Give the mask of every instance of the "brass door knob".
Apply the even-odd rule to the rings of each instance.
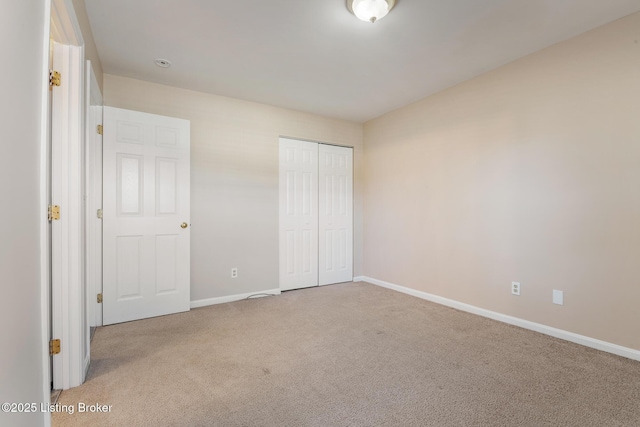
[[[183,222],[180,226],[181,228],[186,229],[188,226],[189,225],[185,222]]]

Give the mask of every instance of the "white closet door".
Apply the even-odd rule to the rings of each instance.
[[[280,247],[279,251],[280,289],[285,290],[309,287],[318,285],[318,144],[309,142],[280,138],[279,158],[280,162],[279,193],[280,218],[279,241]]]
[[[353,277],[353,149],[349,148],[320,144],[319,150],[319,285],[324,285],[352,281]]]
[[[103,321],[105,325],[190,310],[190,142],[190,121],[108,107],[104,107],[104,140],[103,291]]]

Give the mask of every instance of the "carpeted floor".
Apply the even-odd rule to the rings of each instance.
[[[455,310],[365,283],[351,283],[284,293],[276,297],[262,298],[196,309],[192,312],[99,328],[92,343],[92,361],[86,384],[61,394],[59,404],[75,406],[75,414],[55,413],[53,427],[70,426],[319,426],[640,426],[640,363]],[[77,413],[77,403],[113,405],[110,413]]]

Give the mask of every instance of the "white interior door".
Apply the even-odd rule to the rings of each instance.
[[[351,148],[320,144],[319,151],[319,285],[324,285],[352,281],[353,277],[353,149]]]
[[[310,142],[280,138],[279,156],[280,166],[279,188],[280,224],[279,236],[280,248],[279,253],[280,289],[285,290],[318,286],[318,144]]]
[[[179,312],[188,311],[190,304],[190,121],[108,107],[104,107],[103,159],[104,163],[103,238],[103,321],[104,325]]]

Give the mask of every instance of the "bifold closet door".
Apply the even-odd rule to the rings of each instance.
[[[319,151],[319,285],[324,285],[352,281],[353,277],[353,148],[319,144]]]
[[[309,287],[318,285],[318,144],[310,142],[280,138],[279,157],[279,195],[280,201],[279,252],[280,289],[285,290]]]

